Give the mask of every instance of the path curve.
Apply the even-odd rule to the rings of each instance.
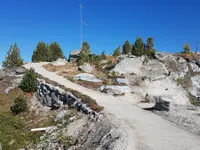
[[[128,133],[126,150],[150,150],[148,149],[157,150],[200,150],[200,137],[193,134],[177,126],[150,112],[141,109],[131,103],[129,98],[125,96],[123,97],[116,97],[108,95],[83,87],[72,82],[63,77],[59,76],[54,72],[50,72],[46,70],[42,67],[44,63],[29,63],[24,65],[25,68],[30,69],[31,67],[35,69],[35,73],[36,72],[51,80],[55,81],[60,84],[65,86],[65,87],[73,89],[78,91],[84,94],[89,96],[97,101],[98,104],[104,106],[105,111],[114,115],[124,123],[124,130]]]

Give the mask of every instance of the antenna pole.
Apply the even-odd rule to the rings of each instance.
[[[80,3],[80,18],[81,30],[80,28],[81,33],[80,36],[81,36],[80,39],[81,49],[82,51],[82,5]]]
[[[196,55],[198,51],[198,39],[196,42]]]

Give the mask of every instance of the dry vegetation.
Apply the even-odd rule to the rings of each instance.
[[[79,71],[79,70],[76,62],[70,63],[65,64],[67,65],[59,66],[53,66],[52,64],[48,64],[43,66],[46,70],[53,72],[55,72],[60,76],[62,76],[66,78],[71,81],[88,88],[96,90],[100,88],[103,84],[108,85],[118,85],[117,81],[116,83],[116,77],[118,76],[113,75],[109,75],[109,71],[118,63],[118,61],[115,57],[111,56],[107,56],[107,58],[105,61],[105,63],[100,63],[92,65],[95,67],[95,68],[93,72],[91,73],[94,75],[99,79],[100,79],[104,82],[102,83],[96,83],[84,81],[77,81],[73,79],[74,76],[83,72]]]
[[[55,66],[51,64],[44,65],[43,67],[47,70],[53,72],[57,72],[58,75],[66,77],[71,77],[77,74],[78,70],[78,65],[77,67],[76,63],[67,63],[66,65],[62,66]]]

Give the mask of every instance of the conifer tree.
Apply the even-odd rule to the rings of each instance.
[[[50,57],[49,55],[50,59],[49,61],[54,61],[58,59],[59,58],[64,58],[62,49],[61,48],[58,42],[54,42],[50,44],[49,48],[50,52],[49,53]]]
[[[51,52],[50,54],[49,46],[43,42],[39,42],[36,48],[33,53],[32,58],[32,62],[42,62],[49,61],[51,57]]]
[[[142,38],[138,37],[137,38],[134,45],[133,46],[133,52],[132,50],[133,55],[140,56],[141,56],[145,53],[144,52],[145,45]]]
[[[82,48],[82,52],[83,51],[89,54],[91,53],[90,46],[88,42],[83,42]]]
[[[120,46],[117,48],[116,48],[113,54],[114,57],[120,56],[121,55]]]
[[[132,52],[132,46],[128,40],[124,43],[123,47],[122,54],[127,54]]]
[[[23,61],[20,55],[20,50],[17,45],[16,42],[13,47],[12,44],[9,50],[5,59],[5,61],[3,61],[3,65],[2,66],[6,68],[10,68],[19,67],[22,65],[23,65]]]

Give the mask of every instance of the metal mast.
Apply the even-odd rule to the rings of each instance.
[[[82,30],[83,24],[87,25],[84,21],[83,23],[82,16],[82,9],[83,7],[80,3],[79,7],[80,5],[80,21],[81,29],[80,30],[81,32],[80,37],[81,35],[80,39],[81,49],[82,51],[82,45],[83,33],[82,35],[83,28]]]
[[[81,35],[80,39],[81,49],[82,51],[82,5],[80,3],[80,18],[81,30],[81,34],[80,37]]]
[[[198,51],[198,39],[196,42],[196,55]]]

